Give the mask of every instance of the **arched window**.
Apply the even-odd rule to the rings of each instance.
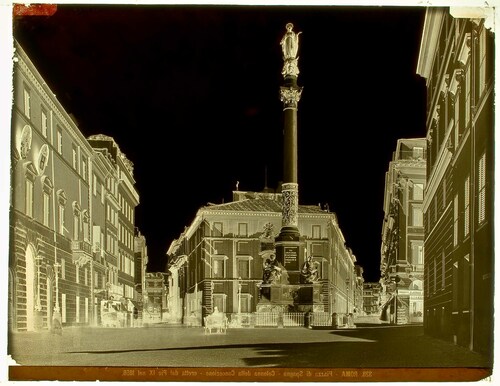
[[[80,236],[81,220],[81,209],[79,204],[75,201],[72,205],[73,209],[73,240],[79,240]]]
[[[90,229],[89,227],[90,217],[87,209],[86,209],[82,211],[83,229],[83,239],[88,242],[90,241],[90,235],[89,233]]]
[[[51,181],[47,176],[43,176],[41,180],[42,184],[42,212],[43,210],[42,217],[43,225],[50,228],[50,198],[52,194],[53,190],[53,185]]]
[[[67,231],[65,227],[65,206],[67,202],[67,198],[65,192],[61,189],[57,191],[58,205],[58,232],[62,235],[63,235],[65,230]]]
[[[36,171],[31,161],[25,164],[25,214],[30,217],[33,217],[33,209],[34,205],[33,201],[34,187],[34,183]]]

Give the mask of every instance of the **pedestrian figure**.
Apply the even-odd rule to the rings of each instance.
[[[53,334],[62,335],[62,323],[59,315],[58,314],[54,314],[53,319],[53,324],[52,322],[53,327],[52,328],[52,332]]]

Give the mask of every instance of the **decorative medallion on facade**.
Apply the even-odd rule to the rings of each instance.
[[[20,154],[22,159],[26,159],[28,154],[31,149],[32,143],[32,130],[30,126],[26,125],[23,129],[21,134],[20,145]]]
[[[298,183],[285,183],[282,185],[283,203],[283,209],[282,226],[286,227],[289,226],[294,227],[298,227]]]
[[[37,163],[39,175],[45,174],[44,173],[45,169],[47,165],[49,157],[49,149],[47,144],[44,144],[41,148],[38,155],[38,161]]]

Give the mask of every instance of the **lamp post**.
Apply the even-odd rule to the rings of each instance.
[[[35,307],[34,324],[35,330],[41,330],[42,328],[43,321],[42,316],[42,310],[40,290],[41,290],[40,281],[40,275],[41,277],[40,269],[42,262],[43,258],[40,256],[36,256],[35,261],[37,269],[37,289]]]
[[[58,278],[59,269],[61,266],[61,264],[57,262],[57,259],[53,266],[54,268],[55,277],[56,297],[53,316],[53,331],[57,333],[60,333],[62,329],[62,324],[59,303]]]

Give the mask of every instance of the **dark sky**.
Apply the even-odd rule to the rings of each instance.
[[[280,43],[287,22],[292,22],[300,36],[298,84],[304,87],[298,111],[299,149],[299,195],[301,204],[327,204],[336,214],[347,242],[365,270],[365,281],[379,280],[384,175],[398,138],[425,137],[425,81],[415,74],[425,7],[251,6],[60,6],[52,17],[19,17],[14,20],[14,34],[67,111],[74,114],[84,135],[103,133],[114,137],[121,149],[135,165],[135,176],[141,201],[136,211],[137,226],[147,238],[151,271],[164,270],[168,246],[193,219],[198,208],[208,202],[228,202],[238,180],[240,190],[261,191],[264,187],[266,166],[268,171],[268,186],[275,188],[282,177],[282,105],[279,99],[282,63]]]

